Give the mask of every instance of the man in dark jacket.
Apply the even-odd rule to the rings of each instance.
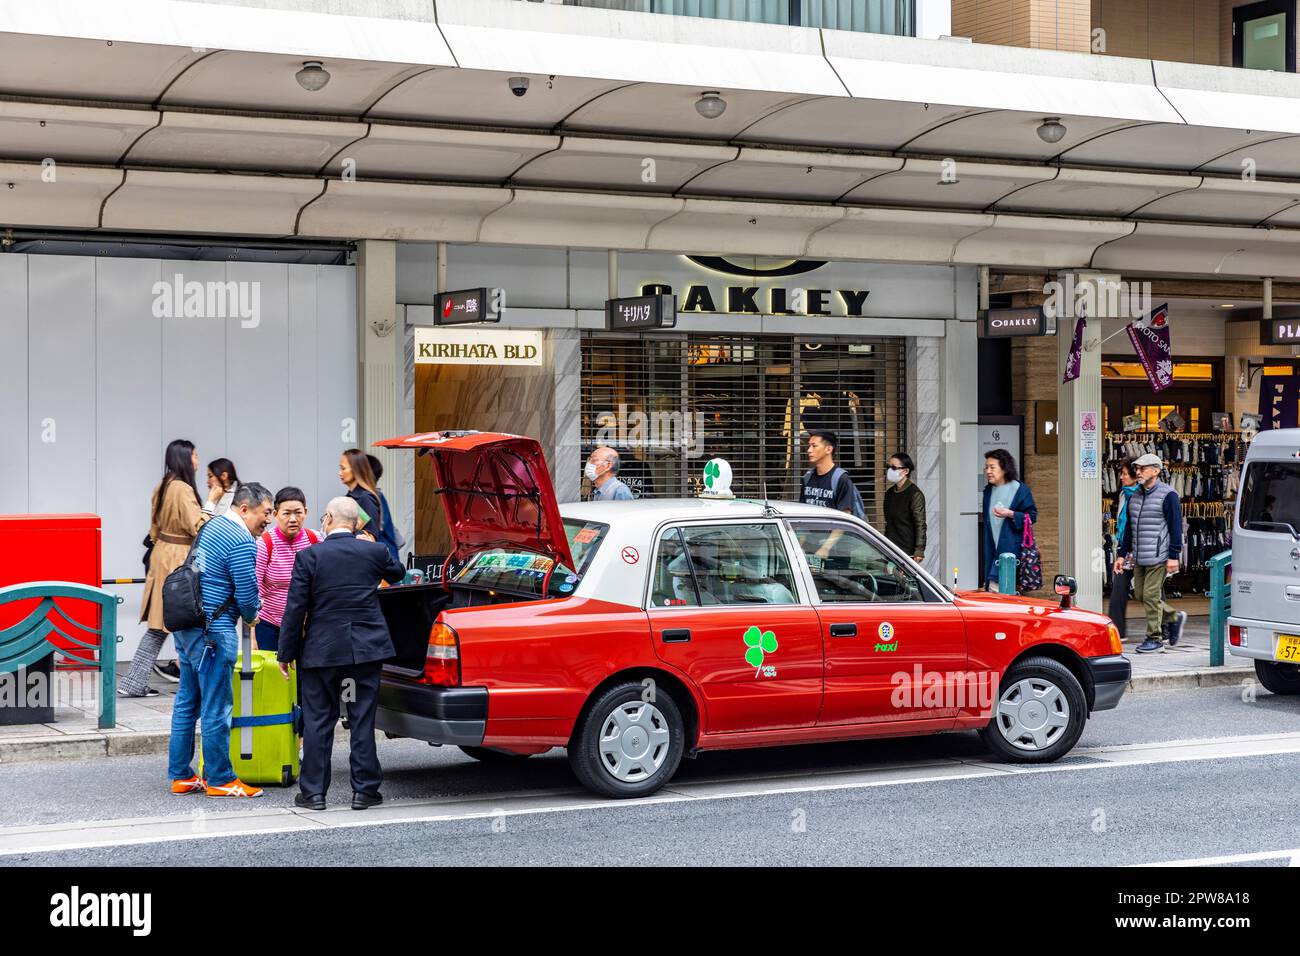
[[[334,728],[339,716],[340,695],[346,694],[351,731],[351,759],[352,809],[364,810],[383,801],[378,789],[383,779],[375,744],[375,722],[382,662],[394,656],[394,647],[377,597],[380,579],[397,584],[406,573],[383,544],[355,537],[360,515],[355,500],[339,496],[328,503],[323,523],[324,540],[296,556],[281,627],[277,657],[287,678],[290,663],[298,663],[304,726],[304,748],[296,806],[323,811],[329,783]]]
[[[923,562],[926,548],[927,525],[925,496],[912,480],[914,464],[910,456],[901,452],[889,458],[886,480],[890,483],[884,494],[885,535],[894,544],[909,555],[918,563]]]

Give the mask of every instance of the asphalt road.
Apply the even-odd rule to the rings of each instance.
[[[1292,798],[1300,755],[1300,700],[1263,693],[1248,703],[1234,687],[1133,694],[1114,711],[1094,715],[1075,754],[1046,770],[1019,772],[991,763],[973,734],[712,754],[686,762],[672,786],[653,802],[600,801],[577,788],[561,749],[505,768],[481,765],[457,752],[408,741],[383,741],[387,802],[382,811],[350,812],[345,751],[336,750],[332,809],[324,816],[289,812],[293,791],[272,790],[261,800],[228,802],[165,794],[161,756],[5,765],[0,772],[0,865],[222,864],[255,858],[266,865],[441,864],[733,864],[1114,865],[1275,852],[1300,847],[1300,836],[1278,805]],[[1235,744],[1174,744],[1212,738],[1252,738]],[[30,839],[15,828],[48,827]],[[88,827],[75,821],[113,821],[112,826]],[[1271,866],[1288,862],[1281,857],[1250,862]]]

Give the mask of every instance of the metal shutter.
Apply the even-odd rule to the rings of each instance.
[[[641,336],[587,333],[582,340],[581,432],[583,461],[597,444],[608,443],[620,451],[623,479],[638,497],[677,497],[698,495],[703,465],[711,457],[723,457],[733,466],[733,489],[738,496],[796,500],[805,465],[806,430],[821,427],[837,432],[840,443],[838,460],[854,479],[866,505],[868,519],[879,525],[887,457],[905,448],[905,347],[902,338],[843,339],[781,336],[732,336],[694,333]]]

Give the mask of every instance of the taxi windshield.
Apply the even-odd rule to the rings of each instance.
[[[564,525],[577,570],[556,563],[550,558],[527,550],[492,548],[476,552],[452,577],[452,582],[457,585],[530,596],[565,597],[574,591],[609,526],[599,523],[565,520]]]

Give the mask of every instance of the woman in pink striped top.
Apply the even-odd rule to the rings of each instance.
[[[254,636],[254,649],[277,651],[280,628],[296,553],[317,543],[320,539],[316,532],[305,527],[308,513],[303,492],[295,487],[284,487],[276,494],[274,502],[276,526],[263,534],[257,543],[256,572],[261,606]]]

